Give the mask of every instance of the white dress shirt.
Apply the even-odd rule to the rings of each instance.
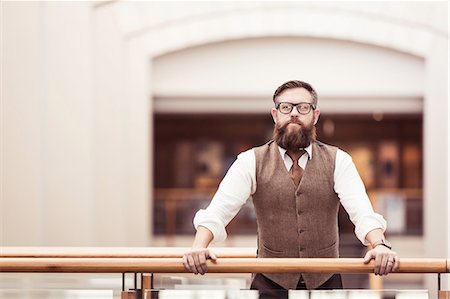
[[[249,198],[256,192],[257,185],[256,178],[256,163],[255,152],[251,149],[238,155],[237,159],[230,168],[222,181],[209,206],[205,209],[199,210],[194,217],[194,225],[196,229],[200,225],[209,229],[212,233],[214,237],[212,242],[217,243],[225,240],[227,236],[225,228],[228,224],[236,215]],[[334,177],[334,190],[337,194],[343,207],[349,215],[351,220],[355,226],[355,233],[358,239],[366,246],[370,243],[364,238],[369,231],[379,228],[386,231],[386,221],[382,216],[374,212],[364,186],[350,155],[338,148],[336,155]],[[312,144],[305,148],[306,153],[302,155],[298,161],[300,167],[305,168],[308,162],[312,157]],[[284,161],[285,167],[289,171],[293,163],[292,159],[288,156],[285,149],[279,147],[280,154]]]

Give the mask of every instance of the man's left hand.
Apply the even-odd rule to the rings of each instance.
[[[388,273],[395,272],[399,269],[400,262],[397,253],[381,245],[379,245],[374,248],[368,251],[364,258],[364,264],[368,264],[373,258],[375,260],[375,264],[374,275],[387,275]]]

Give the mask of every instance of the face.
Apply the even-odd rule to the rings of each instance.
[[[308,114],[300,114],[295,106],[289,114],[283,114],[277,108],[272,108],[271,113],[275,123],[274,134],[274,140],[282,147],[288,150],[298,150],[299,148],[303,148],[309,145],[311,141],[315,139],[315,125],[319,119],[320,111],[319,109],[313,110],[312,108]],[[288,89],[281,93],[276,99],[276,103],[285,102],[296,104],[303,102],[310,103],[314,103],[311,95],[305,88],[294,88],[292,89]]]

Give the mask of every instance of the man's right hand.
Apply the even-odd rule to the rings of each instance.
[[[204,275],[207,271],[206,259],[210,259],[216,261],[217,257],[213,252],[206,248],[195,248],[188,252],[183,255],[183,264],[187,271],[191,272],[195,274],[199,274]]]

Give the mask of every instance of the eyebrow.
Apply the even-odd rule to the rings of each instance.
[[[297,103],[297,104],[306,103],[310,104],[314,104],[314,102],[300,101],[302,102]],[[287,101],[280,101],[277,103],[285,103],[296,104],[294,103]]]

